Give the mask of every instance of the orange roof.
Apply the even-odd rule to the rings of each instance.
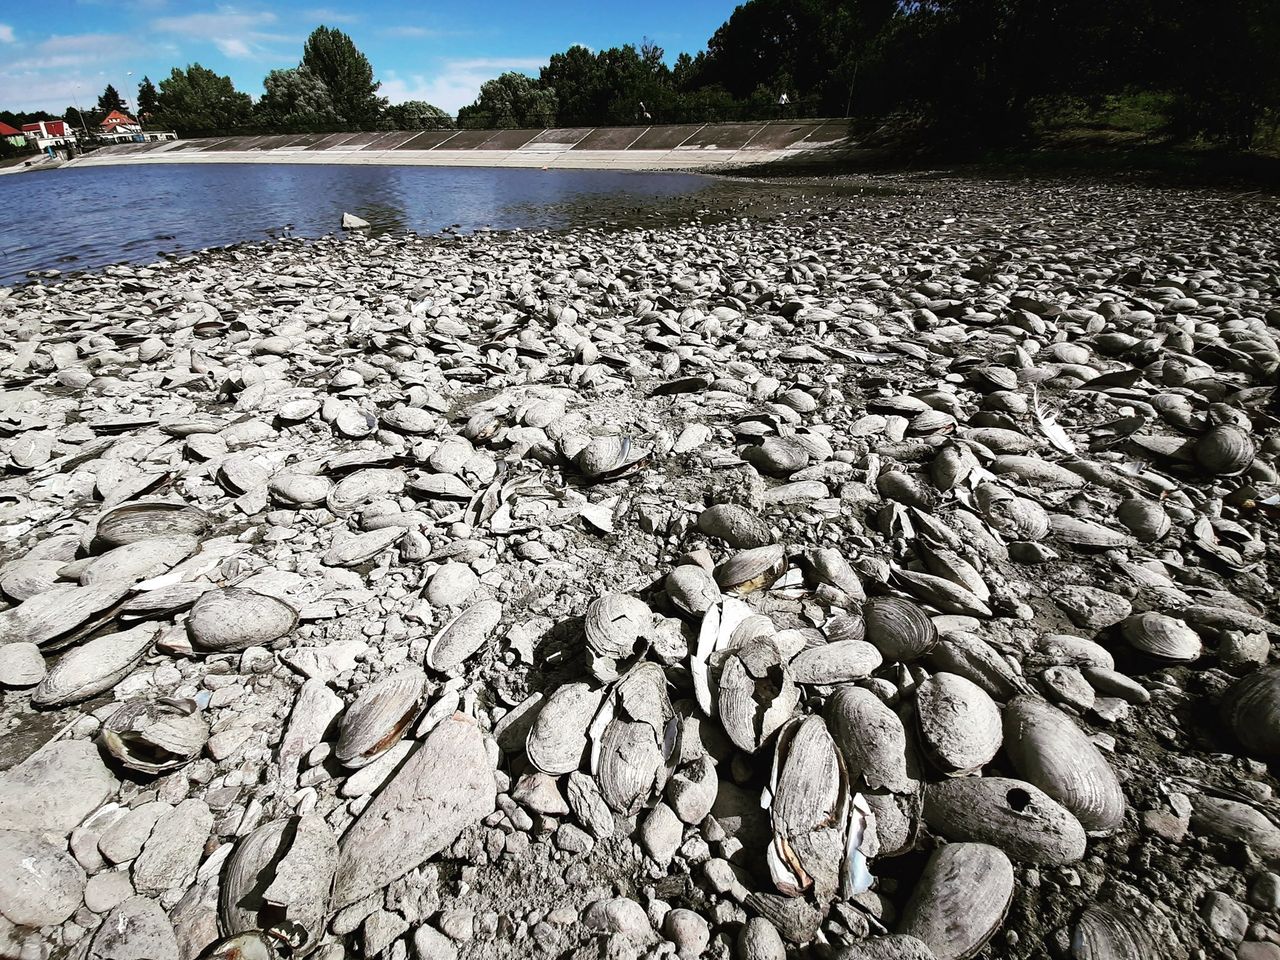
[[[15,136],[21,136],[22,132],[5,123],[0,120],[0,136],[6,137]]]
[[[111,126],[118,126],[124,124],[136,124],[136,121],[118,110],[114,110],[101,121],[100,126],[106,127]]]

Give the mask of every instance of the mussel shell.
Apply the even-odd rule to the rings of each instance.
[[[395,469],[379,468],[365,468],[352,473],[340,480],[328,493],[326,503],[330,511],[339,516],[352,513],[363,504],[375,499],[390,496],[396,496],[403,492],[406,482],[404,471]]]
[[[717,705],[722,725],[730,740],[743,751],[753,753],[762,747],[786,721],[799,700],[799,689],[781,661],[781,653],[768,637],[757,637],[741,645],[726,658],[720,675]],[[746,667],[748,662],[752,663],[754,674]]]
[[[601,704],[603,691],[593,690],[585,683],[570,683],[557,688],[547,699],[537,714],[526,736],[526,751],[529,761],[537,768],[550,776],[560,776],[578,770],[589,744],[588,729]]]
[[[912,600],[896,597],[874,597],[863,604],[862,611],[866,639],[880,650],[886,661],[910,662],[927,654],[938,641],[938,630],[923,608]]]
[[[201,751],[209,738],[209,727],[192,700],[170,700],[150,701],[138,700],[124,704],[105,721],[99,736],[102,746],[114,757],[131,770],[153,774],[175,769],[193,760]]]
[[[1196,441],[1193,452],[1196,462],[1209,474],[1215,476],[1232,476],[1244,472],[1252,463],[1256,454],[1256,446],[1247,431],[1233,424],[1223,424],[1210,429]]]
[[[916,690],[916,712],[921,742],[930,761],[947,774],[965,774],[979,769],[991,760],[1000,749],[1003,737],[1000,708],[981,687],[961,676],[944,672],[935,674],[920,683]]]
[[[1061,865],[1078,861],[1084,856],[1087,840],[1085,831],[1073,814],[1033,785],[1019,780],[996,777],[955,778],[925,786],[923,816],[932,831],[950,840],[987,843],[999,848],[1015,860],[1039,864]]]
[[[1111,549],[1133,547],[1135,540],[1130,536],[1108,528],[1098,523],[1081,518],[1056,513],[1050,515],[1050,532],[1060,540],[1073,546],[1091,549]]]
[[[827,700],[824,715],[833,738],[843,757],[850,781],[856,783],[859,778],[871,789],[886,789],[897,792],[908,792],[913,785],[906,768],[907,740],[905,729],[899,716],[870,691],[850,684],[842,684]]]
[[[447,672],[459,666],[477,652],[491,636],[501,620],[503,605],[495,600],[482,600],[472,605],[444,626],[431,641],[427,648],[425,660],[427,668],[440,672]]]
[[[868,676],[881,666],[882,658],[878,649],[864,640],[853,639],[816,645],[804,650],[790,661],[788,668],[793,680],[797,683],[816,685],[826,685],[843,683]]]
[[[339,762],[352,770],[370,763],[399,741],[418,713],[421,705],[426,679],[422,670],[408,669],[382,679],[365,688],[344,715],[334,753]]]
[[[315,475],[296,473],[282,473],[272,477],[268,484],[268,490],[274,499],[289,506],[304,508],[318,507],[325,504],[333,489],[333,483],[326,477]]]
[[[95,531],[96,539],[108,546],[117,546],[158,537],[185,535],[200,537],[212,526],[212,519],[203,510],[186,504],[154,500],[145,500],[127,503],[109,510],[98,519]]]
[[[200,544],[195,536],[183,534],[134,541],[111,549],[99,556],[92,559],[79,575],[79,582],[83,585],[121,579],[137,582],[162,573],[192,554]]]
[[[1257,669],[1235,682],[1224,692],[1221,702],[1222,715],[1227,725],[1249,756],[1266,760],[1280,759],[1280,666],[1268,666]]]
[[[7,564],[0,573],[0,589],[7,597],[19,603],[54,587],[59,582],[58,571],[65,565],[63,561],[54,559],[20,559]]]
[[[681,611],[694,616],[700,616],[721,599],[720,591],[713,576],[702,567],[692,564],[684,564],[673,569],[664,582],[664,588],[671,602]]]
[[[60,585],[30,597],[17,606],[0,612],[0,643],[23,641],[56,648],[64,645],[88,624],[93,624],[128,593],[132,585],[126,580],[102,582],[83,587]]]
[[[158,632],[158,627],[147,624],[123,632],[96,638],[63,654],[32,693],[32,704],[42,707],[54,707],[82,701],[111,688],[130,673],[148,652]]]
[[[282,600],[247,588],[232,587],[205,592],[192,606],[187,623],[188,632],[194,646],[202,651],[237,652],[252,646],[266,645],[288,634],[297,623],[298,612]]]
[[[1153,611],[1130,615],[1121,625],[1121,631],[1127,641],[1139,652],[1165,660],[1176,662],[1193,662],[1203,654],[1203,647],[1198,633],[1182,621]]]
[[[609,435],[594,438],[578,452],[575,458],[578,467],[585,476],[592,478],[608,478],[619,476],[640,465],[650,453],[648,449],[633,443],[630,437],[618,435]]]
[[[840,867],[846,853],[843,839],[848,786],[840,756],[822,718],[812,715],[792,723],[779,735],[775,753],[774,770],[776,780],[770,811],[774,837],[769,856],[776,886],[783,894],[801,896],[811,885],[819,902],[829,902],[839,885]]]
[[[1172,525],[1169,515],[1157,501],[1141,498],[1131,498],[1122,502],[1117,509],[1117,518],[1133,535],[1136,540],[1142,543],[1150,543],[1160,540],[1170,531]]]
[[[772,585],[785,570],[786,564],[785,549],[780,545],[771,545],[738,551],[715,568],[715,579],[722,589],[738,595],[744,595]]]
[[[1004,707],[1004,744],[1006,753],[1018,774],[1039,788],[1074,814],[1086,831],[1103,832],[1114,830],[1122,821],[1126,807],[1125,795],[1110,764],[1067,714],[1044,701],[1029,695],[1020,695]]]
[[[738,504],[727,503],[714,505],[701,512],[697,520],[698,529],[704,534],[722,539],[732,547],[739,549],[751,549],[769,545],[773,540],[772,530],[764,520],[747,508]]]
[[[650,629],[652,622],[652,612],[646,603],[638,598],[619,593],[609,593],[598,598],[588,605],[584,617],[583,628],[590,651],[600,656],[617,659],[628,657],[635,653],[637,642]]]
[[[903,913],[897,932],[916,937],[928,946],[937,960],[967,960],[977,954],[1002,925],[1011,903],[1014,889],[1013,867],[1006,855],[996,847],[979,843],[950,843],[938,849],[931,855]]]
[[[1078,917],[1072,929],[1070,948],[1070,960],[1133,960],[1158,957],[1155,939],[1151,936],[1148,923],[1114,904],[1088,904]]]

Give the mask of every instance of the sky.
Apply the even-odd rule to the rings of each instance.
[[[669,63],[681,51],[697,52],[732,11],[739,0],[648,0],[644,3],[609,0],[453,0],[416,3],[391,0],[299,0],[271,3],[212,3],[199,0],[48,0],[42,3],[0,0],[0,109],[23,111],[44,109],[57,114],[77,102],[87,109],[110,82],[133,104],[138,80],[145,74],[157,83],[174,67],[196,62],[232,78],[237,88],[258,98],[267,71],[297,65],[307,33],[320,24],[344,30],[368,57],[389,101],[426,100],[452,113],[475,98],[481,82],[509,69],[533,73],[553,54],[578,43],[594,50],[650,39],[665,49]]]

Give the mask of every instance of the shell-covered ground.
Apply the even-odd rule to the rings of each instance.
[[[1280,757],[1280,668],[1270,658],[1276,632],[1280,206],[1268,195],[1079,180],[1001,181],[900,175],[784,188],[736,186],[654,222],[540,234],[287,240],[0,288],[0,557],[0,956],[29,958],[486,957],[1280,958],[1280,812],[1269,762]]]

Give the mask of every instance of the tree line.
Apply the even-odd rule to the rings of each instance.
[[[509,71],[484,83],[476,100],[453,116],[422,101],[391,105],[381,96],[371,63],[343,31],[321,26],[307,38],[298,67],[269,72],[256,102],[225,77],[197,64],[175,69],[157,84],[143,77],[135,102],[146,124],[186,133],[569,126],[825,116],[870,120],[904,117],[942,141],[1008,142],[1022,137],[1047,118],[1129,110],[1146,130],[1246,147],[1274,134],[1280,110],[1280,3],[1270,0],[867,0],[749,0],[737,7],[697,54],[680,53],[669,66],[664,49],[648,41],[595,51],[576,45],[551,56],[536,77]],[[110,86],[84,119],[69,107],[67,120],[93,123],[124,103]]]

